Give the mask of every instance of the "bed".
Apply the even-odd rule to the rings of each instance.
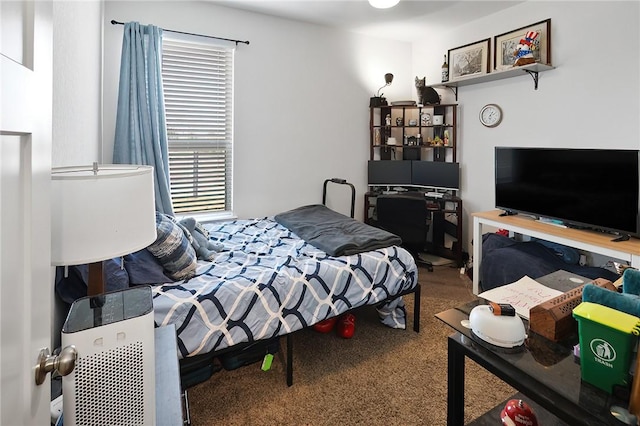
[[[109,264],[105,266],[108,290],[130,285],[153,284],[154,317],[157,326],[172,324],[176,326],[181,365],[204,354],[217,354],[255,342],[287,336],[287,383],[292,384],[291,350],[292,346],[291,334],[323,320],[365,305],[376,305],[382,324],[403,330],[407,325],[406,312],[401,295],[416,292],[413,325],[414,330],[419,331],[419,288],[416,265],[411,254],[399,246],[397,237],[332,211],[321,205],[304,207],[271,217],[227,221],[205,225],[210,239],[223,245],[212,261],[198,260],[194,276],[174,282],[160,270],[146,250],[124,257],[124,268]],[[56,280],[56,290],[66,302],[82,296],[82,269]],[[342,238],[334,245],[336,237],[350,234],[356,238],[346,244]],[[297,215],[302,219],[301,227],[286,221]],[[314,243],[313,245],[299,237],[292,229]],[[363,234],[371,233],[376,237],[362,239]],[[315,224],[307,218],[317,216]]]

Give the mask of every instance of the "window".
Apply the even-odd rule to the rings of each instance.
[[[232,123],[233,47],[204,42],[198,42],[170,37],[163,35],[162,70],[168,139],[171,196],[175,213],[230,213],[232,209],[232,150],[233,146]]]

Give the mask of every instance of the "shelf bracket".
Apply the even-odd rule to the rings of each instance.
[[[448,88],[450,90],[454,93],[456,102],[458,101],[458,88],[457,86],[453,86],[445,85],[444,87]]]
[[[538,75],[538,71],[527,70],[523,70],[531,76],[534,82],[534,90],[537,90],[538,88],[538,80],[539,76]]]

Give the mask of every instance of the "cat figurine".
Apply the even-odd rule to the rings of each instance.
[[[440,97],[436,90],[431,87],[426,86],[426,77],[419,79],[416,75],[415,80],[415,84],[418,96],[418,104],[423,105],[436,105],[440,104]]]

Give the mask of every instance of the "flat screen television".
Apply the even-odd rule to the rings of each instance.
[[[509,147],[495,147],[495,207],[504,210],[506,214],[524,213],[540,218],[560,221],[567,226],[592,229],[625,235],[639,236],[639,150],[611,149],[520,148]]]
[[[460,175],[459,163],[427,161],[412,161],[412,177],[411,181],[413,185],[424,187],[446,190],[458,190],[460,186]]]

